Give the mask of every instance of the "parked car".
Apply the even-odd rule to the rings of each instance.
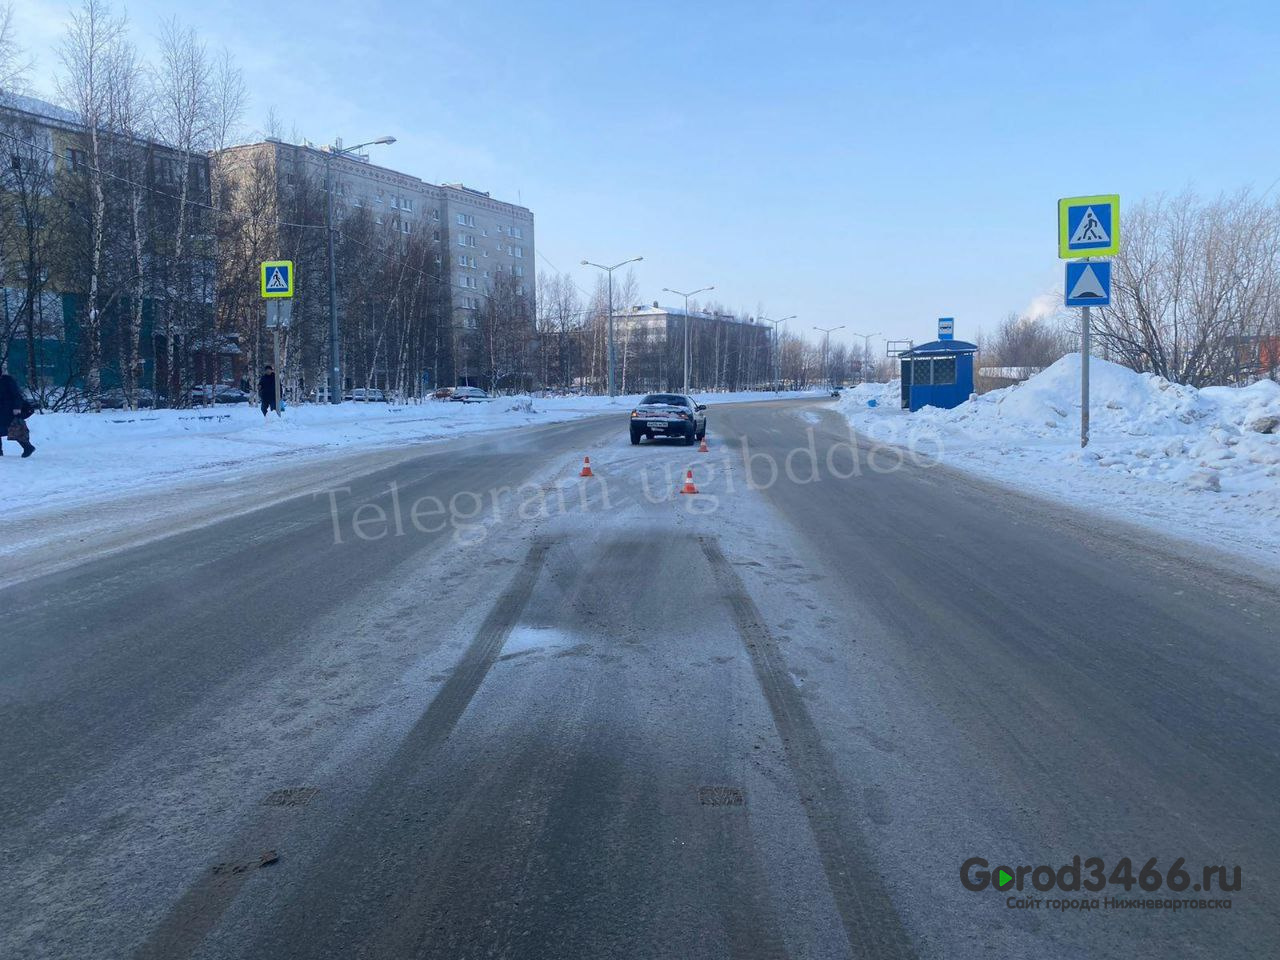
[[[651,394],[644,397],[630,415],[630,437],[632,445],[638,445],[642,438],[681,438],[690,445],[705,437],[707,425],[706,406],[698,403],[689,396],[673,394]]]
[[[476,402],[485,401],[493,399],[482,389],[474,387],[454,387],[451,393],[449,399],[453,401],[464,402]]]
[[[432,398],[438,400],[447,400],[451,398],[454,388],[452,387],[442,387],[435,390],[432,395]]]
[[[388,402],[388,398],[384,390],[374,388],[355,388],[344,399],[360,402]]]
[[[123,409],[129,406],[124,390],[120,387],[103,392],[100,398],[100,405],[105,409]],[[140,409],[148,409],[155,406],[155,396],[151,390],[144,388],[135,388],[133,396],[134,405]]]
[[[206,384],[194,387],[189,391],[189,398],[193,404],[205,404],[211,401],[218,404],[233,404],[253,402],[255,396],[237,387],[227,384],[210,385]]]

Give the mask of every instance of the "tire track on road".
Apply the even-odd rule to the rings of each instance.
[[[533,543],[511,583],[499,597],[456,666],[388,764],[385,774],[372,785],[364,800],[353,813],[351,834],[338,833],[334,847],[319,860],[333,875],[313,886],[324,895],[340,888],[347,858],[373,847],[373,842],[365,843],[365,836],[383,825],[381,819],[391,815],[385,798],[398,795],[398,782],[405,772],[423,769],[435,749],[449,737],[490,670],[529,599],[551,546],[550,540],[541,537]],[[182,896],[134,955],[139,960],[179,960],[193,954],[219,921],[252,874],[246,867],[246,853],[270,848],[280,838],[270,836],[278,821],[263,820],[237,838],[228,861],[203,873]],[[277,871],[287,869],[286,857],[281,855],[282,866],[272,867]]]
[[[834,763],[791,677],[776,643],[744,585],[723,554],[717,537],[699,537],[702,549],[728,605],[772,715],[826,874],[828,885],[855,957],[877,960],[906,960],[916,955],[870,852],[869,844],[848,812],[854,809],[842,785]]]

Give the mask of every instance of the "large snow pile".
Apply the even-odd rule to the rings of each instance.
[[[1070,354],[1024,383],[978,396],[950,411],[929,407],[910,415],[898,408],[898,382],[861,388],[842,399],[842,410],[857,430],[878,439],[937,451],[941,459],[994,477],[1168,527],[1208,531],[1226,518],[1237,521],[1223,532],[1227,540],[1248,542],[1275,555],[1280,544],[1280,384],[1265,380],[1246,387],[1191,388],[1098,359],[1091,360],[1090,447],[1079,448],[1080,400],[1080,355]],[[875,409],[866,405],[872,395],[880,401]]]

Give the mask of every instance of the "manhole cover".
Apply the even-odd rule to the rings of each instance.
[[[699,804],[713,806],[739,806],[745,803],[742,791],[736,787],[726,786],[700,786],[698,790]]]
[[[310,787],[291,787],[278,789],[271,792],[262,801],[263,805],[293,807],[306,805],[318,794],[318,788]]]

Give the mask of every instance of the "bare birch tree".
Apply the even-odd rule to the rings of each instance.
[[[1256,348],[1269,331],[1275,331],[1280,304],[1280,205],[1243,192],[1206,202],[1189,191],[1173,199],[1162,197],[1137,205],[1126,215],[1124,241],[1113,267],[1113,305],[1096,310],[1093,327],[1103,353],[1134,369],[1195,386],[1232,382],[1248,374]]]
[[[76,113],[84,133],[90,200],[87,216],[90,234],[87,297],[83,327],[85,354],[85,389],[95,404],[100,393],[102,358],[100,292],[105,241],[107,196],[105,167],[107,142],[113,133],[111,75],[118,59],[120,46],[125,40],[126,19],[115,14],[106,0],[84,0],[83,6],[72,12],[69,26],[59,51],[64,73],[59,82],[59,93],[69,108]]]

